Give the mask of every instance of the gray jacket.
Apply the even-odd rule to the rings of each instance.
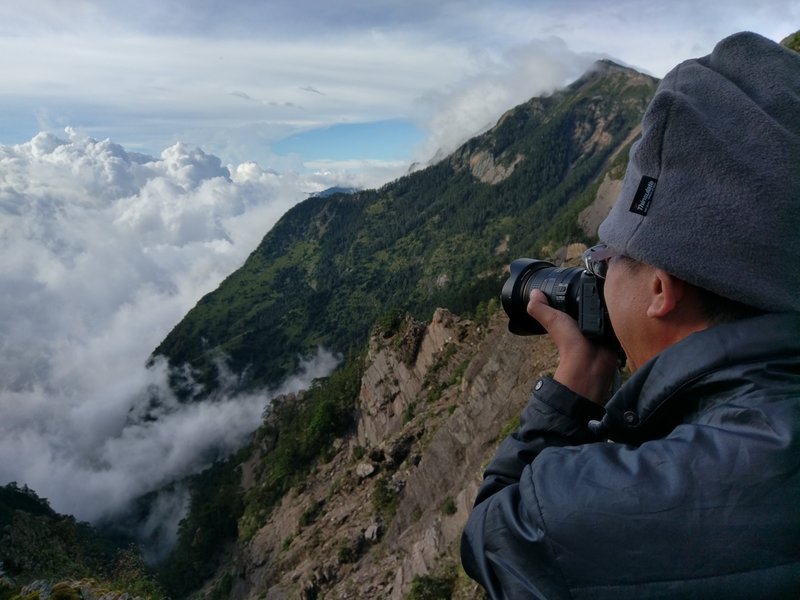
[[[639,369],[609,402],[605,410],[548,378],[540,379],[522,416],[520,428],[502,443],[489,467],[461,541],[462,564],[469,575],[483,584],[492,598],[800,598],[800,313],[768,315],[717,326],[695,334],[667,349]]]

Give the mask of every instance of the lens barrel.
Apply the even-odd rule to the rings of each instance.
[[[501,301],[504,309],[509,317],[509,331],[517,335],[534,335],[546,333],[544,328],[526,312],[531,290],[540,289],[548,299],[551,306],[569,315],[577,321],[579,320],[582,268],[571,268],[557,267],[550,262],[525,258],[519,258],[510,264],[510,274],[501,291]]]

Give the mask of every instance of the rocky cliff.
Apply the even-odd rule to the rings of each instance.
[[[357,425],[352,434],[335,441],[336,454],[325,464],[319,464],[306,483],[286,495],[263,527],[235,552],[235,556],[206,590],[217,589],[223,578],[232,598],[401,598],[430,586],[449,589],[452,597],[481,598],[483,593],[461,572],[457,557],[458,539],[479,485],[483,468],[500,439],[511,430],[536,378],[554,367],[556,353],[547,337],[520,338],[507,333],[505,316],[498,313],[483,326],[439,309],[427,325],[406,319],[393,335],[374,334],[370,340],[359,400]],[[258,483],[251,473],[249,486]]]

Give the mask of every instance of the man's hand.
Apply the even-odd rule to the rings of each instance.
[[[559,363],[553,379],[577,393],[603,406],[607,402],[618,364],[618,359],[615,349],[592,342],[581,333],[575,320],[565,313],[549,306],[546,296],[539,290],[533,290],[526,311],[542,325],[552,338],[559,353]]]

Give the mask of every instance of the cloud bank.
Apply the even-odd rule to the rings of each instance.
[[[284,171],[304,166],[304,158],[273,153],[269,146],[294,134],[341,124],[405,120],[450,126],[458,105],[485,127],[490,119],[482,107],[493,103],[492,115],[528,98],[515,95],[515,90],[526,89],[528,97],[553,87],[548,66],[531,69],[533,59],[548,59],[574,75],[574,55],[606,53],[611,57],[661,77],[679,61],[709,52],[722,37],[747,28],[777,40],[796,30],[800,6],[795,0],[734,0],[727,2],[620,0],[612,3],[503,0],[488,3],[475,0],[382,0],[373,3],[276,0],[270,2],[206,0],[188,3],[180,0],[85,0],[67,5],[57,0],[36,0],[23,3],[0,3],[0,53],[15,58],[1,63],[0,127],[6,144],[26,141],[38,130],[59,131],[67,125],[78,125],[97,138],[109,136],[132,149],[154,154],[178,140],[200,146],[234,164],[250,160]],[[381,157],[352,154],[347,160],[373,161]],[[442,113],[436,98],[452,100]],[[405,160],[423,162],[429,157],[416,155]]]
[[[226,168],[217,157],[181,144],[170,146],[158,158],[132,153],[107,140],[99,142],[68,129],[66,139],[43,132],[24,144],[0,147],[0,343],[0,485],[10,481],[25,483],[49,500],[55,509],[92,522],[123,510],[132,499],[196,470],[215,456],[238,448],[258,423],[267,401],[279,392],[294,391],[331,372],[338,359],[321,349],[283,389],[232,398],[224,393],[203,404],[181,406],[166,387],[166,366],[143,367],[151,351],[202,295],[214,289],[225,276],[240,266],[279,216],[305,196],[339,182],[323,176],[278,175],[251,162]],[[137,420],[137,411],[155,395],[161,400],[157,421]]]

